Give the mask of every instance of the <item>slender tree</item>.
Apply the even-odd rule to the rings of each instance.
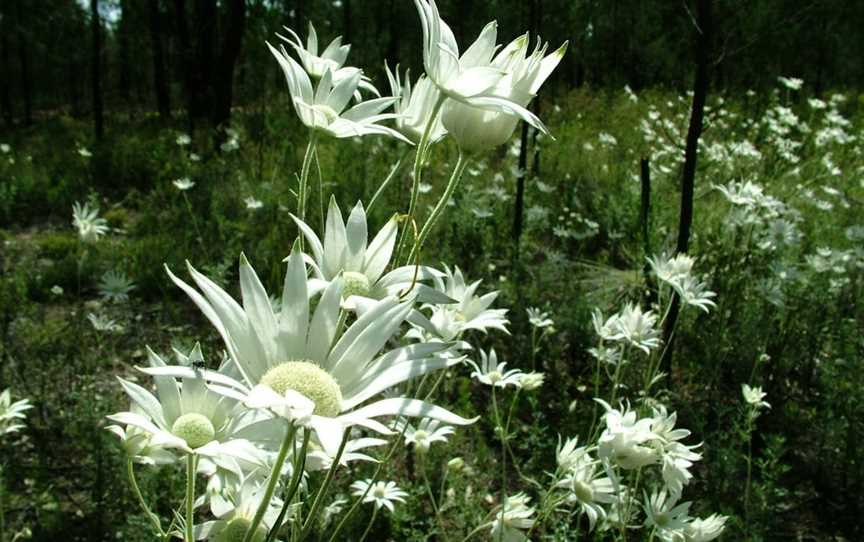
[[[152,51],[154,86],[158,111],[161,117],[166,118],[170,118],[170,94],[165,69],[164,55],[162,37],[162,15],[159,0],[148,0],[149,8],[149,14],[150,40]]]
[[[99,13],[99,0],[90,0],[92,44],[91,72],[92,80],[93,117],[94,123],[95,135],[97,139],[101,139],[104,134],[104,126],[101,65],[102,51],[102,44],[101,19]]]
[[[11,90],[12,80],[10,56],[9,33],[9,15],[4,8],[0,8],[0,107],[5,123],[10,127],[13,123],[13,114],[11,100]]]
[[[222,124],[229,119],[233,97],[233,82],[235,66],[241,50],[242,40],[245,28],[246,12],[245,0],[229,0],[223,22],[224,34],[219,62],[215,76],[215,105],[213,109],[211,119],[214,125]]]
[[[21,80],[20,80],[24,103],[24,121],[27,126],[31,125],[33,121],[32,112],[32,85],[30,65],[30,50],[28,46],[28,37],[25,30],[27,22],[25,19],[24,0],[18,0],[15,2],[16,10],[16,45],[21,72]]]

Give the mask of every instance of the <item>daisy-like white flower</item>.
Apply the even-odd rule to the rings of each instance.
[[[479,365],[472,360],[468,360],[467,363],[472,366],[474,370],[470,376],[476,379],[483,384],[491,386],[504,388],[509,386],[519,387],[523,373],[517,369],[506,370],[506,362],[498,363],[497,355],[493,347],[488,354],[480,349],[481,361]]]
[[[558,440],[558,444],[556,448],[556,461],[559,469],[565,472],[578,465],[583,455],[587,454],[587,447],[578,447],[578,436],[572,438],[562,442],[559,434]]]
[[[725,528],[725,523],[729,517],[714,514],[706,518],[691,519],[684,527],[684,534],[686,542],[708,542],[717,538],[721,535]]]
[[[410,291],[416,292],[418,300],[433,303],[449,303],[454,301],[443,293],[417,281],[426,280],[443,274],[427,266],[403,266],[384,273],[392,257],[398,230],[397,216],[392,217],[369,243],[367,218],[361,201],[356,204],[345,223],[335,198],[331,197],[328,211],[323,243],[311,228],[296,217],[292,216],[309,244],[314,260],[308,262],[312,268],[314,277],[309,280],[310,296],[319,293],[341,275],[342,283],[343,306],[352,310],[358,308],[352,296],[379,300],[391,296],[403,295]]]
[[[801,90],[804,81],[799,78],[778,76],[779,83],[786,88],[793,91]]]
[[[676,288],[676,290],[680,296],[684,304],[694,306],[702,310],[707,313],[709,312],[709,307],[715,307],[716,303],[711,299],[717,296],[715,292],[708,290],[707,285],[692,275],[686,275],[681,278]]]
[[[637,305],[628,303],[616,317],[614,323],[614,339],[626,342],[646,353],[660,345],[660,332],[655,327],[658,316],[651,311],[644,311]]]
[[[463,149],[481,151],[505,144],[514,131],[518,121],[522,119],[545,133],[545,126],[535,117],[525,115],[526,107],[542,85],[562,59],[567,47],[567,42],[549,55],[545,55],[548,45],[539,40],[533,51],[529,53],[530,38],[527,33],[513,41],[499,52],[491,62],[491,67],[504,74],[494,85],[485,91],[485,96],[480,99],[476,97],[465,100],[452,99],[446,102],[442,111],[442,124]],[[484,62],[494,54],[495,32],[492,28],[488,49],[479,53]],[[512,108],[510,104],[517,105],[520,109]],[[490,103],[489,98],[495,99]]]
[[[592,314],[592,323],[596,334],[604,341],[613,341],[617,339],[618,330],[617,329],[617,321],[619,317],[616,313],[608,318],[605,319],[601,311],[595,308]]]
[[[87,313],[87,319],[95,330],[100,332],[119,333],[123,331],[124,327],[113,319],[112,319],[105,315],[100,313]]]
[[[538,389],[543,385],[545,378],[544,372],[530,372],[521,374],[519,380],[519,387],[526,391],[533,391]]]
[[[86,158],[91,158],[92,154],[87,148],[82,146],[77,149],[78,154],[83,157]]]
[[[409,336],[423,340],[438,340],[451,341],[459,338],[465,331],[473,329],[485,332],[489,329],[496,329],[509,333],[506,328],[508,321],[506,317],[507,309],[489,309],[499,294],[496,290],[478,297],[476,292],[482,280],[467,284],[458,266],[452,271],[445,266],[444,276],[436,276],[432,278],[434,288],[456,302],[445,305],[424,305],[423,309],[431,309],[432,313],[429,319],[422,315],[414,315],[411,321],[415,328],[409,332]]]
[[[26,415],[24,413],[32,407],[28,399],[22,399],[15,402],[11,401],[11,392],[7,387],[0,395],[0,436],[10,434],[18,431],[24,427],[20,421],[25,419]]]
[[[534,517],[535,509],[529,506],[530,498],[523,493],[506,497],[503,504],[497,513],[491,525],[491,540],[502,540],[506,542],[521,542],[528,539],[523,531],[531,528],[535,521]]]
[[[394,502],[399,502],[404,503],[408,494],[397,486],[395,482],[391,481],[386,482],[380,481],[373,483],[370,478],[365,480],[358,480],[351,484],[352,495],[357,496],[366,495],[363,499],[363,503],[374,503],[376,510],[382,507],[387,508],[391,513],[394,512]]]
[[[693,269],[695,262],[694,258],[685,253],[681,252],[670,258],[664,254],[653,258],[648,258],[648,261],[658,280],[665,282],[673,286],[680,283],[682,277],[690,275]]]
[[[225,506],[218,512],[216,521],[208,521],[195,526],[195,539],[200,540],[208,540],[216,542],[229,542],[242,541],[251,527],[256,513],[265,495],[265,488],[261,479],[253,476],[243,478],[242,483],[235,489],[229,490],[225,502]],[[278,497],[273,497],[268,504],[261,522],[251,538],[252,542],[263,542],[269,530],[273,527],[278,519],[283,503]]]
[[[385,62],[385,70],[391,89],[391,94],[399,99],[394,105],[394,111],[398,115],[395,119],[396,129],[417,145],[419,143],[430,119],[434,113],[435,107],[440,98],[440,93],[433,83],[425,76],[420,76],[412,87],[409,71],[405,72],[404,79],[400,76],[398,64],[394,75]],[[439,116],[437,116],[431,129],[429,137],[430,143],[434,143],[444,137],[447,133],[442,124]]]
[[[406,445],[413,444],[416,451],[422,453],[428,451],[432,443],[437,442],[447,442],[447,437],[456,431],[453,427],[445,425],[441,425],[438,420],[430,419],[422,419],[416,428],[410,424],[407,425],[404,436]]]
[[[411,141],[395,130],[377,123],[394,117],[393,113],[383,114],[384,110],[395,102],[398,98],[388,97],[377,98],[361,102],[346,110],[347,105],[358,88],[362,79],[362,73],[358,70],[338,80],[334,79],[333,71],[326,68],[314,91],[308,75],[296,61],[290,57],[282,45],[279,50],[268,44],[271,51],[278,61],[285,75],[295,110],[302,121],[308,128],[322,132],[336,138],[356,137],[375,134],[391,136],[411,144]]]
[[[112,270],[104,272],[98,284],[99,293],[103,300],[117,303],[124,302],[129,300],[129,293],[136,288],[134,283],[125,273]]]
[[[345,428],[360,425],[387,435],[391,430],[374,419],[383,416],[428,416],[457,426],[473,423],[442,408],[422,401],[402,397],[383,399],[361,407],[366,401],[407,380],[453,365],[461,360],[441,356],[451,347],[448,343],[409,345],[380,353],[411,311],[414,300],[411,296],[402,301],[394,297],[374,302],[336,339],[342,293],[342,279],[333,280],[323,292],[314,311],[310,311],[306,268],[302,254],[296,249],[288,259],[280,312],[274,312],[264,287],[244,256],[240,260],[240,283],[243,305],[239,304],[215,283],[190,266],[189,271],[203,295],[168,271],[170,277],[198,306],[220,334],[239,374],[239,379],[214,383],[215,388],[256,408],[267,408],[278,415],[310,424],[327,455],[335,456]],[[299,398],[312,404],[309,413]]]
[[[530,324],[534,327],[540,329],[550,327],[554,325],[554,321],[549,317],[549,313],[542,311],[538,308],[528,308],[526,311],[528,315]]]
[[[351,48],[350,44],[342,44],[342,36],[338,36],[319,54],[319,48],[317,32],[310,20],[306,45],[304,46],[300,38],[292,29],[282,26],[289,33],[288,37],[277,34],[279,38],[288,43],[296,51],[301,63],[309,76],[315,79],[321,79],[328,69],[332,72],[334,81],[339,81],[359,71],[357,68],[344,66]],[[380,95],[367,77],[362,75],[359,86],[376,95]],[[357,92],[355,96],[359,102],[360,96]]]
[[[664,542],[685,542],[684,532],[689,520],[689,509],[692,503],[688,502],[677,504],[678,496],[667,493],[665,489],[652,493],[650,497],[646,494],[643,506],[646,518],[644,522],[646,526],[655,528],[658,538]]]
[[[691,431],[681,428],[675,428],[677,413],[668,414],[664,405],[658,405],[654,410],[651,426],[651,430],[657,437],[655,444],[658,450],[662,467],[662,476],[667,488],[671,494],[680,496],[683,490],[684,485],[688,484],[693,475],[689,471],[694,462],[702,459],[701,455],[693,451],[702,445],[685,445],[679,441],[689,436]]]
[[[83,242],[88,243],[96,242],[109,231],[108,222],[103,218],[99,217],[99,209],[94,207],[90,207],[88,203],[81,205],[76,201],[73,205],[73,219],[72,224],[77,230],[80,238]]]
[[[184,177],[172,181],[173,185],[180,191],[187,191],[195,186],[195,182],[188,177]]]
[[[650,418],[639,419],[636,412],[628,409],[623,411],[612,408],[609,404],[600,399],[594,399],[606,409],[604,420],[606,427],[598,440],[598,454],[600,458],[611,462],[626,470],[631,470],[657,462],[658,454],[652,443],[659,437],[650,430],[654,420]]]
[[[153,434],[133,425],[128,425],[124,427],[117,425],[110,425],[105,428],[118,437],[125,452],[134,462],[150,466],[171,464],[176,460],[176,456],[166,447],[158,443],[158,438]],[[137,403],[132,402],[128,411],[143,416],[147,415]]]
[[[203,376],[205,372],[189,367],[184,367],[185,373],[179,382],[173,377],[160,374],[167,364],[156,354],[148,348],[148,357],[152,369],[141,369],[154,375],[157,393],[156,397],[140,385],[122,379],[118,379],[125,391],[143,414],[132,411],[122,412],[109,416],[112,421],[138,428],[152,435],[152,441],[166,448],[172,448],[206,457],[218,466],[240,475],[242,470],[235,459],[227,453],[230,449],[221,445],[234,439],[234,435],[246,426],[256,421],[254,412],[243,409],[235,400],[214,392],[209,389]],[[189,356],[177,353],[179,360],[185,364],[195,360],[202,360],[200,348],[197,344]],[[245,447],[252,447],[248,440]]]
[[[589,518],[589,530],[593,530],[598,519],[605,519],[606,513],[602,505],[611,503],[615,501],[618,488],[611,478],[605,475],[600,462],[591,458],[586,447],[571,449],[565,457],[565,463],[567,467],[565,475],[555,486],[569,491],[568,501],[579,506],[579,510]],[[573,441],[575,445],[574,439],[565,443],[565,447]],[[563,452],[568,450],[562,449],[559,453]]]
[[[179,147],[187,146],[191,144],[191,138],[187,133],[182,133],[177,136],[175,142]]]
[[[263,202],[257,199],[253,196],[250,196],[246,198],[245,197],[244,201],[246,208],[250,210],[255,211],[263,207]]]
[[[754,387],[751,388],[748,384],[742,384],[742,394],[746,402],[757,410],[765,408],[766,409],[771,408],[770,404],[763,400],[767,395],[760,386]]]

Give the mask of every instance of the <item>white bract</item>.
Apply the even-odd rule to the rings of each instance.
[[[400,76],[398,64],[394,75],[385,62],[385,69],[390,86],[392,95],[399,99],[394,105],[394,111],[398,115],[395,119],[396,129],[417,145],[420,141],[423,134],[435,111],[435,107],[440,98],[440,92],[430,79],[422,75],[417,80],[413,86],[410,79],[410,72],[406,70],[404,78]],[[443,138],[447,133],[441,122],[440,116],[436,116],[430,129],[429,142],[433,143]]]

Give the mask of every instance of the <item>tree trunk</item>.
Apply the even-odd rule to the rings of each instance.
[[[95,133],[96,139],[101,139],[104,134],[104,127],[102,89],[101,58],[102,54],[101,33],[101,20],[99,14],[99,0],[90,0],[91,19],[92,41],[92,54],[91,63],[93,110],[93,114]]]
[[[4,13],[0,17],[0,109],[2,109],[2,115],[7,126],[11,127],[13,124],[13,114],[11,102],[11,84],[12,80],[10,56],[9,51],[9,43],[8,14]]]
[[[350,0],[343,0],[343,43],[352,43],[352,15],[351,4]]]
[[[30,61],[28,43],[27,37],[25,33],[24,4],[24,0],[18,0],[16,3],[16,24],[17,22],[16,42],[17,49],[21,71],[21,89],[23,94],[24,106],[24,116],[25,124],[29,126],[33,123],[32,112],[32,84],[30,72]]]
[[[132,83],[130,51],[130,34],[132,31],[133,19],[131,7],[129,0],[120,0],[121,18],[117,33],[119,64],[119,92],[121,97],[127,105],[131,102],[131,89]]]
[[[179,46],[182,71],[183,87],[183,91],[187,113],[188,127],[191,136],[194,127],[191,112],[194,106],[193,77],[194,64],[193,55],[189,33],[188,20],[186,8],[184,0],[174,0],[175,29]]]
[[[231,0],[228,4],[224,27],[224,34],[219,63],[216,74],[215,87],[215,104],[212,117],[213,124],[218,126],[230,118],[231,108],[233,97],[233,78],[235,66],[240,53],[245,26],[246,12],[245,0]]]
[[[710,51],[713,32],[712,9],[712,0],[697,0],[697,27],[696,53],[697,61],[694,85],[694,92],[685,149],[685,159],[683,167],[679,227],[676,251],[680,253],[687,253],[689,246],[690,233],[693,217],[693,203],[695,176],[698,154],[698,144],[703,129],[704,109],[708,90],[709,76]],[[671,375],[673,350],[670,343],[673,339],[673,333],[680,308],[680,299],[676,292],[673,297],[667,320],[663,332],[663,341],[665,345],[664,355],[661,361],[661,369],[667,374],[667,378]]]
[[[399,11],[397,0],[389,0],[389,10],[388,25],[389,37],[387,53],[387,57],[394,65],[398,64],[401,32],[399,25],[399,21],[398,17]]]
[[[170,117],[170,93],[165,71],[164,54],[162,40],[162,16],[159,4],[159,0],[148,0],[149,6],[149,13],[150,33],[153,65],[154,87],[157,105],[157,109],[161,117],[166,119]]]

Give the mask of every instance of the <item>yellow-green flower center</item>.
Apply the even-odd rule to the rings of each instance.
[[[582,481],[573,481],[572,488],[573,492],[579,501],[583,503],[592,503],[594,499],[594,492],[592,487],[588,484]]]
[[[279,364],[267,371],[261,379],[261,384],[268,386],[282,396],[290,389],[301,394],[315,403],[314,414],[327,417],[336,417],[341,411],[342,394],[340,389],[333,377],[314,363],[309,361],[290,361]]]
[[[229,521],[224,530],[221,531],[218,537],[218,542],[242,542],[251,525],[251,521],[248,518],[238,517]],[[262,542],[266,539],[267,530],[260,524],[255,533],[251,538],[252,542]]]
[[[176,419],[172,426],[172,433],[176,436],[186,441],[187,445],[191,448],[197,448],[202,446],[213,440],[215,434],[215,430],[211,421],[206,417],[197,413],[189,413],[181,416]]]
[[[362,273],[346,271],[347,272],[343,272],[343,286],[342,295],[345,300],[352,295],[368,296],[370,291],[370,284],[368,278]]]

